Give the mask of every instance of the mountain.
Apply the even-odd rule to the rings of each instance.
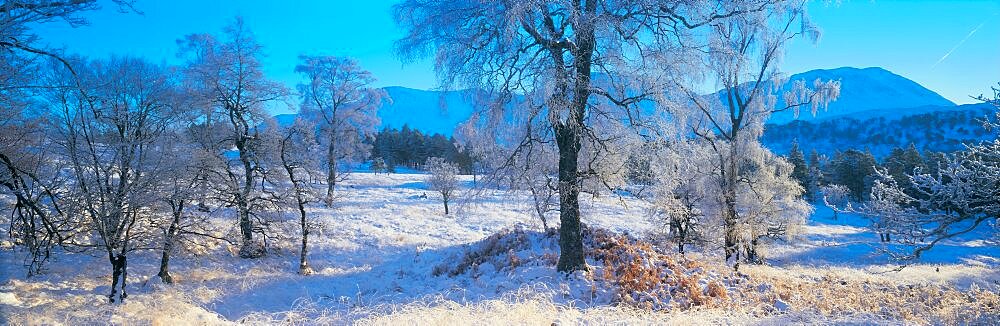
[[[378,111],[382,128],[401,128],[405,125],[428,134],[438,133],[447,136],[452,135],[455,127],[465,121],[472,115],[474,110],[473,101],[474,91],[432,91],[420,90],[402,87],[386,87],[385,90],[392,99],[391,103],[384,104]]]
[[[891,115],[896,112],[905,113],[907,108],[926,107],[953,107],[954,103],[913,81],[878,67],[863,68],[844,67],[833,69],[820,69],[792,75],[786,85],[790,85],[794,81],[801,80],[810,86],[817,78],[823,81],[832,80],[839,80],[841,84],[840,96],[836,101],[832,102],[826,110],[820,110],[814,118],[806,109],[796,119],[793,112],[789,111],[777,113],[770,118],[768,122],[778,124],[798,120],[806,121],[855,114],[861,112],[876,110],[892,110],[886,115]]]
[[[852,148],[871,151],[876,157],[883,157],[889,154],[894,147],[902,147],[912,143],[922,151],[954,152],[964,148],[963,144],[979,142],[996,138],[996,134],[985,129],[980,120],[996,110],[991,106],[983,103],[954,106],[926,106],[903,110],[874,110],[864,111],[851,115],[843,115],[807,121],[797,120],[781,124],[766,124],[762,141],[764,145],[779,154],[787,153],[793,141],[799,142],[800,148],[807,152],[814,150],[822,154],[831,155],[837,151]]]
[[[913,81],[881,68],[843,68],[814,70],[790,76],[789,83],[800,79],[810,85],[816,80],[840,80],[841,86],[839,98],[814,116],[808,112],[803,112],[796,118],[791,111],[774,114],[768,121],[763,139],[765,145],[778,153],[785,153],[793,140],[797,140],[806,152],[813,149],[826,154],[850,148],[869,149],[878,156],[889,152],[893,146],[906,146],[912,141],[918,148],[939,151],[951,151],[960,149],[962,143],[990,138],[977,121],[992,110],[986,105],[958,105]],[[393,100],[384,104],[377,112],[383,124],[379,128],[401,128],[406,125],[413,129],[432,134],[452,135],[456,126],[468,119],[475,110],[473,91],[431,91],[397,87],[385,87],[386,92]],[[295,115],[283,115],[275,117],[283,124],[292,122]]]

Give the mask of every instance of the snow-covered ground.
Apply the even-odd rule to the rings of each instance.
[[[423,183],[424,174],[355,174],[340,189],[340,198],[335,209],[315,207],[309,211],[321,226],[310,237],[310,263],[317,273],[308,277],[297,275],[296,233],[277,247],[280,251],[257,260],[238,259],[231,248],[216,248],[200,255],[180,254],[171,261],[176,284],[164,287],[155,276],[160,261],[157,251],[139,252],[129,259],[129,297],[124,305],[112,306],[106,303],[110,277],[107,258],[98,253],[55,253],[45,274],[26,279],[22,265],[23,253],[4,245],[0,251],[0,324],[149,324],[224,324],[228,322],[310,324],[339,324],[353,322],[384,324],[411,323],[518,323],[535,324],[592,322],[707,323],[872,322],[866,315],[830,315],[797,313],[777,305],[777,312],[735,311],[719,308],[648,312],[609,304],[607,289],[594,289],[600,265],[590,275],[560,276],[545,260],[553,260],[557,237],[545,235],[525,196],[501,190],[468,190],[457,202],[450,217],[443,214],[442,202]],[[866,221],[856,216],[841,215],[834,221],[830,210],[818,207],[801,240],[773,246],[768,250],[769,266],[749,267],[746,273],[763,277],[786,275],[819,279],[833,273],[844,282],[887,282],[891,284],[928,284],[958,291],[985,291],[994,298],[1000,287],[1000,249],[989,226],[928,251],[923,262],[894,273],[885,257],[878,254],[878,237],[865,228]],[[649,206],[640,200],[613,196],[595,197],[582,195],[583,222],[589,226],[640,237],[660,226],[649,219]],[[518,230],[526,243],[499,255],[512,262],[478,261],[472,269],[451,273],[468,253],[490,245],[484,239],[502,231]],[[724,267],[713,255],[694,255],[703,261]],[[471,177],[463,179],[466,190],[472,185]],[[540,262],[518,262],[529,258]],[[548,220],[559,220],[554,213]]]

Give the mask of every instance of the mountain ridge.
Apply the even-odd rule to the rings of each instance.
[[[961,142],[979,139],[981,135],[971,131],[978,122],[971,116],[985,112],[985,108],[977,105],[958,105],[918,83],[880,67],[840,67],[829,69],[816,69],[788,76],[784,88],[797,80],[805,81],[810,86],[814,80],[839,80],[841,84],[840,97],[827,108],[816,113],[804,112],[796,116],[791,112],[782,112],[772,115],[767,122],[764,138],[765,145],[780,154],[787,150],[787,146],[796,138],[804,148],[815,148],[824,153],[832,153],[836,147],[856,148],[875,147],[875,152],[885,152],[891,145],[887,141],[893,139],[900,141],[922,141],[928,150],[954,150]],[[392,99],[377,110],[383,128],[400,129],[404,126],[429,134],[440,134],[450,137],[458,125],[466,121],[474,112],[474,89],[443,91],[414,89],[401,86],[389,86],[383,88]],[[872,128],[852,130],[866,133],[843,136],[859,143],[846,143],[838,141],[825,141],[805,132],[827,134],[821,130],[812,130],[816,125],[847,130],[847,125],[864,122],[877,124],[879,128],[895,128],[893,136]],[[924,126],[892,125],[893,122],[915,123],[941,119],[946,126]],[[279,123],[290,124],[295,115],[278,115]],[[931,139],[934,132],[944,140]],[[876,143],[860,143],[864,141],[873,141]],[[921,137],[907,137],[917,134]]]

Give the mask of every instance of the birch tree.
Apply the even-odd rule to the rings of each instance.
[[[51,69],[50,63],[57,64],[59,69],[72,69],[70,63],[57,50],[44,46],[39,37],[33,33],[33,29],[52,22],[65,22],[74,27],[86,24],[83,13],[100,8],[97,0],[59,1],[33,0],[10,0],[0,3],[0,193],[14,198],[10,235],[17,239],[17,243],[26,247],[30,254],[26,261],[29,276],[39,273],[53,246],[64,244],[73,237],[74,230],[79,229],[63,216],[57,200],[63,180],[58,173],[64,166],[54,159],[54,152],[48,144],[50,137],[46,115],[39,112],[37,98],[40,92],[48,89],[77,85],[78,80],[61,80],[53,84],[47,83],[43,73]],[[123,9],[130,9],[132,1],[118,0],[113,3]]]
[[[112,267],[110,302],[122,301],[126,298],[127,260],[129,253],[144,246],[151,237],[148,233],[149,217],[157,200],[154,194],[160,167],[172,158],[154,155],[154,145],[175,116],[169,100],[175,90],[172,80],[167,76],[165,68],[132,58],[113,58],[106,61],[80,62],[81,88],[58,89],[50,95],[59,132],[58,144],[63,147],[66,161],[70,162],[72,178],[66,205],[69,215],[86,217],[98,247],[106,252]],[[63,74],[63,78],[75,78],[67,74]]]
[[[278,153],[279,158],[289,183],[294,206],[298,215],[301,233],[301,241],[299,267],[299,275],[311,275],[313,271],[308,262],[308,238],[311,228],[311,223],[308,219],[306,205],[312,201],[315,196],[309,184],[310,176],[317,170],[318,160],[315,159],[318,147],[313,136],[315,126],[308,123],[302,118],[298,118],[293,125],[282,130]]]
[[[458,188],[458,181],[457,177],[459,172],[457,167],[441,158],[435,157],[430,157],[423,167],[431,174],[426,178],[430,189],[440,194],[444,205],[445,215],[449,215],[449,203]]]
[[[206,130],[200,135],[208,138],[201,141],[207,146],[206,150],[213,151],[221,164],[218,178],[221,183],[219,188],[224,204],[235,207],[241,239],[240,256],[246,258],[261,257],[265,252],[262,244],[253,240],[254,233],[261,230],[254,221],[261,221],[260,211],[268,204],[269,198],[259,190],[267,170],[266,162],[261,159],[264,155],[265,134],[262,129],[273,120],[266,110],[267,106],[280,104],[286,97],[287,91],[284,86],[265,77],[260,60],[263,55],[263,48],[256,41],[253,34],[244,25],[242,19],[238,18],[224,29],[224,40],[208,34],[190,35],[179,41],[181,56],[188,60],[185,73],[194,92],[208,109],[205,114],[205,128],[225,128],[225,133],[217,133],[212,130]]]
[[[325,157],[327,190],[325,200],[327,207],[332,207],[333,203],[335,187],[338,180],[338,161],[348,159],[364,159],[369,150],[363,140],[374,133],[379,123],[377,112],[384,101],[391,101],[386,92],[371,85],[376,80],[371,73],[361,68],[356,60],[344,57],[301,55],[299,65],[294,69],[305,77],[306,81],[298,86],[302,99],[302,109],[300,113],[309,119],[320,122],[319,126],[320,140],[325,143],[326,151]]]
[[[694,3],[686,1],[549,1],[535,0],[488,2],[474,1],[407,0],[393,7],[396,20],[405,30],[405,36],[397,42],[398,51],[405,60],[434,55],[437,71],[443,85],[459,85],[483,90],[489,104],[471,119],[484,122],[479,132],[516,147],[556,145],[559,153],[557,187],[560,197],[560,253],[557,270],[567,272],[586,269],[580,223],[579,194],[584,179],[603,177],[594,167],[619,150],[609,151],[609,141],[642,125],[640,104],[648,104],[662,92],[662,77],[673,68],[668,53],[679,46],[676,36],[719,19],[765,9],[767,1],[714,2]],[[522,132],[527,128],[536,128],[538,132]],[[586,157],[581,156],[582,148],[588,148]]]
[[[760,261],[754,242],[758,239],[761,216],[756,217],[740,205],[741,199],[752,194],[747,192],[759,190],[755,184],[780,187],[801,195],[801,187],[783,187],[784,160],[776,157],[760,145],[759,139],[763,131],[764,123],[771,113],[790,110],[798,114],[801,108],[809,108],[814,113],[839,96],[839,82],[815,80],[809,83],[799,80],[784,88],[783,77],[778,68],[785,44],[798,37],[807,37],[814,40],[818,37],[818,30],[810,24],[805,12],[803,1],[787,1],[774,4],[765,10],[726,18],[713,25],[708,42],[708,65],[711,76],[722,89],[718,94],[707,98],[688,88],[684,88],[697,112],[702,113],[692,118],[691,130],[711,145],[717,156],[715,162],[718,166],[717,181],[720,185],[721,218],[725,227],[724,248],[726,260],[735,257],[737,261]],[[782,194],[771,192],[777,198],[782,198]]]

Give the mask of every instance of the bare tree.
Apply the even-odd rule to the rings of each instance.
[[[709,223],[706,215],[713,212],[713,193],[719,191],[710,177],[715,174],[716,166],[712,160],[713,154],[709,148],[697,141],[679,140],[669,145],[663,144],[649,166],[656,181],[652,198],[654,214],[658,221],[666,220],[666,234],[667,240],[675,242],[679,253],[684,254],[686,245],[702,240]]]
[[[221,41],[208,34],[190,35],[180,41],[181,53],[189,59],[185,72],[191,85],[210,110],[205,117],[205,127],[209,129],[225,126],[227,133],[219,134],[207,129],[200,135],[210,138],[201,142],[210,148],[214,148],[219,161],[223,162],[220,173],[222,199],[226,205],[236,207],[241,241],[240,256],[247,258],[261,257],[265,252],[264,246],[253,241],[253,234],[259,230],[254,224],[254,220],[260,220],[259,212],[271,200],[256,186],[262,183],[268,168],[262,160],[265,134],[262,130],[272,119],[265,110],[267,105],[285,99],[287,91],[282,85],[266,78],[263,73],[260,58],[263,54],[262,48],[256,41],[253,35],[244,25],[242,19],[237,18],[235,22],[225,28],[225,40]]]
[[[848,203],[850,190],[845,186],[837,184],[832,184],[819,187],[819,192],[823,199],[826,206],[832,208],[834,213],[833,218],[837,219],[838,215],[838,211],[837,207],[842,207]]]
[[[301,230],[301,242],[299,268],[299,275],[311,275],[313,271],[307,262],[308,248],[308,237],[310,230],[310,223],[307,218],[306,205],[316,197],[311,188],[308,181],[310,176],[317,170],[318,160],[316,159],[317,145],[313,136],[315,126],[300,117],[295,122],[292,126],[283,129],[279,148],[279,157],[291,187],[291,194],[298,213]]]
[[[621,152],[611,145],[635,128],[644,126],[641,104],[648,104],[663,93],[663,76],[671,74],[673,51],[680,46],[677,36],[718,19],[763,10],[769,1],[709,2],[669,1],[659,2],[598,0],[566,1],[533,0],[489,2],[430,0],[407,0],[393,7],[397,22],[406,30],[406,36],[396,44],[403,58],[423,57],[433,53],[442,84],[478,88],[485,91],[490,104],[472,120],[485,122],[478,131],[518,147],[510,153],[522,152],[525,147],[555,145],[558,149],[558,187],[560,202],[560,255],[557,270],[567,272],[586,269],[581,232],[579,197],[582,182],[589,178],[602,178],[601,161]]]
[[[72,69],[70,63],[55,50],[42,46],[38,37],[32,33],[34,27],[61,20],[75,27],[88,23],[80,14],[99,8],[97,0],[58,1],[34,0],[10,0],[0,3],[0,144],[0,194],[7,193],[14,198],[10,235],[19,239],[18,243],[27,247],[30,255],[26,261],[29,277],[41,271],[42,264],[49,256],[50,248],[71,238],[75,227],[62,215],[57,201],[62,180],[58,171],[63,168],[52,157],[52,152],[46,145],[48,140],[46,115],[35,112],[34,103],[40,90],[77,84],[76,80],[61,81],[57,84],[47,84],[40,72],[50,70],[48,59],[54,60],[63,69]],[[120,0],[114,2],[122,9],[131,9],[131,1]]]
[[[154,155],[153,147],[174,116],[169,100],[173,95],[174,85],[166,74],[165,68],[132,58],[113,58],[106,61],[81,62],[79,71],[85,91],[77,88],[58,89],[51,94],[60,135],[57,141],[65,150],[65,159],[71,164],[72,182],[66,205],[69,215],[86,216],[100,248],[106,251],[112,266],[112,281],[110,302],[126,299],[127,259],[129,252],[145,246],[150,237],[147,233],[148,222],[145,218],[152,211],[156,200],[155,191],[159,169],[167,158]],[[62,78],[74,78],[65,74]]]
[[[174,283],[169,266],[172,255],[183,245],[195,247],[204,245],[204,240],[230,241],[220,236],[211,222],[208,207],[209,198],[203,192],[206,183],[210,182],[212,157],[199,150],[198,145],[192,141],[190,130],[194,117],[188,112],[178,112],[182,117],[168,130],[157,144],[155,154],[167,159],[159,171],[159,182],[157,186],[158,210],[167,219],[155,219],[152,224],[161,230],[163,237],[160,265],[157,275],[165,283]],[[193,206],[201,209],[191,210]],[[177,103],[182,106],[187,104]]]
[[[327,167],[327,190],[325,200],[327,207],[332,207],[334,196],[335,186],[338,181],[338,160],[364,158],[369,149],[367,145],[362,142],[366,136],[372,134],[379,123],[377,112],[383,101],[391,101],[385,91],[370,85],[376,81],[371,73],[361,68],[355,59],[342,57],[301,55],[300,59],[301,63],[294,69],[306,78],[306,82],[298,86],[303,102],[301,114],[311,120],[320,121],[320,140],[326,144],[325,163]]]
[[[449,215],[449,203],[458,187],[458,181],[457,176],[459,172],[458,167],[448,162],[441,158],[435,157],[430,157],[423,167],[431,174],[427,178],[427,182],[431,190],[438,192],[441,195],[445,210],[445,214]]]

